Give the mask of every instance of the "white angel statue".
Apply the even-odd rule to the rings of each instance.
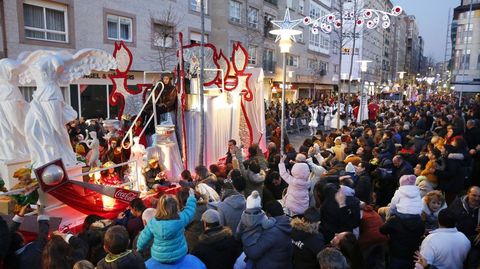
[[[104,51],[96,49],[83,49],[73,55],[67,52],[39,51],[32,52],[23,62],[29,68],[19,76],[22,83],[26,83],[35,80],[37,87],[30,105],[25,121],[25,134],[27,138],[27,143],[32,163],[35,168],[60,157],[67,166],[76,165],[76,158],[65,125],[77,117],[77,112],[68,104],[64,100],[60,86],[89,74],[92,70],[107,71],[116,67],[116,61],[111,55]]]
[[[136,161],[136,168],[132,167],[130,168],[134,176],[136,172],[138,179],[139,185],[141,190],[146,190],[146,185],[145,178],[143,175],[143,171],[144,159],[146,156],[146,151],[145,146],[140,143],[140,138],[138,137],[134,137],[133,140],[133,144],[131,148],[131,153],[130,158],[131,162],[132,160]],[[130,164],[135,165],[135,162]]]
[[[318,107],[315,106],[314,108],[310,107],[308,109],[311,115],[311,119],[308,125],[310,128],[310,135],[312,135],[312,136],[316,134],[316,132],[318,125],[317,116],[318,118]]]
[[[28,159],[29,157],[24,130],[24,121],[29,105],[24,98],[16,85],[18,80],[18,72],[20,72],[22,67],[19,61],[5,58],[0,60],[0,135],[2,142],[0,145],[0,160]]]
[[[83,141],[90,150],[88,154],[87,155],[88,164],[90,168],[97,167],[99,167],[101,164],[99,160],[99,140],[97,137],[97,132],[95,131],[91,131],[86,134],[86,140]],[[90,136],[90,139],[87,138]]]

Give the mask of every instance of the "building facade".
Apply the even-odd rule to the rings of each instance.
[[[419,70],[419,32],[415,17],[415,16],[410,15],[406,17],[407,27],[407,46],[405,62],[407,74],[411,78],[415,77]]]
[[[480,0],[463,0],[454,10],[452,26],[452,51],[453,59],[452,74],[453,78],[451,83],[456,91],[471,92],[480,92]]]
[[[283,77],[282,66],[283,57],[275,40],[275,36],[268,33],[274,28],[271,20],[283,20],[286,8],[290,8],[291,19],[300,19],[306,16],[318,17],[329,13],[331,5],[330,0],[301,0],[297,1],[287,0],[227,0],[216,2],[211,14],[212,26],[212,33],[210,41],[219,48],[230,53],[234,42],[239,42],[248,49],[249,57],[249,67],[262,67],[265,75],[264,86],[266,99],[276,99],[280,98],[283,85]],[[303,32],[296,38],[296,42],[292,46],[289,53],[286,57],[287,74],[286,83],[286,100],[294,100],[300,98],[320,98],[329,94],[333,87],[332,77],[334,73],[334,66],[330,64],[331,45],[329,36],[325,34],[312,35],[309,28],[301,24],[295,28]]]
[[[21,52],[41,49],[77,51],[84,48],[94,48],[113,53],[115,41],[124,41],[131,51],[134,57],[128,82],[129,88],[135,88],[137,83],[144,83],[144,71],[155,73],[146,75],[147,83],[159,79],[158,71],[172,71],[176,61],[176,34],[183,31],[185,42],[200,41],[200,0],[179,1],[161,0],[154,1],[140,0],[134,4],[127,0],[110,1],[80,0],[3,0],[1,8],[1,32],[0,53],[2,57],[16,58]],[[112,118],[116,116],[116,107],[109,107],[108,97],[113,87],[107,73],[94,73],[77,81],[73,84],[62,86],[65,99],[85,118],[95,117]],[[27,101],[31,101],[31,95],[35,89],[34,85],[27,85],[20,88]],[[205,23],[207,38],[211,31],[211,16],[207,15]],[[206,14],[209,14],[213,1],[206,1]]]
[[[406,59],[407,35],[407,23],[404,12],[402,15],[392,20],[393,28],[393,40],[391,72],[392,82],[399,81],[399,72],[407,72]]]

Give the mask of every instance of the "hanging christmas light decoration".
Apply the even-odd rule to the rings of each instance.
[[[366,26],[367,29],[374,29],[381,25],[381,27],[385,29],[391,26],[391,17],[396,17],[402,14],[403,9],[399,6],[394,6],[391,11],[386,11],[367,8],[361,9],[357,12],[351,11],[344,11],[342,16],[339,12],[330,13],[315,19],[307,16],[303,20],[304,25],[310,25],[312,34],[318,34],[320,30],[324,33],[331,33],[335,29],[340,29],[342,26],[342,21],[348,21],[355,20],[356,25],[360,27]]]

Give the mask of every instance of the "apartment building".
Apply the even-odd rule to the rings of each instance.
[[[419,43],[420,45],[419,38],[419,30],[417,25],[415,16],[410,15],[406,18],[407,26],[407,47],[405,63],[406,67],[406,71],[409,77],[413,78],[419,71],[419,50],[420,52]]]
[[[275,42],[275,36],[268,33],[274,28],[270,20],[283,20],[286,8],[290,9],[291,19],[301,19],[306,16],[317,17],[326,15],[330,12],[331,4],[330,0],[227,0],[215,2],[215,9],[211,11],[212,29],[210,41],[218,47],[230,54],[233,43],[240,42],[248,49],[249,57],[249,67],[263,67],[265,78],[265,99],[276,99],[280,97],[283,84],[283,76],[282,67],[283,56],[280,52],[279,47]],[[335,65],[330,63],[331,46],[330,37],[325,34],[312,35],[309,27],[300,24],[296,29],[301,30],[302,34],[296,37],[296,42],[292,46],[290,52],[286,57],[287,75],[286,95],[287,101],[305,97],[320,98],[330,94],[333,87],[332,77],[335,71]]]
[[[406,61],[406,56],[407,34],[407,23],[405,17],[405,13],[402,13],[402,15],[392,20],[393,41],[391,43],[393,44],[392,53],[391,73],[392,81],[394,82],[399,80],[399,72],[407,72]]]
[[[452,25],[452,48],[453,62],[452,71],[453,79],[451,84],[454,86],[455,91],[472,92],[480,92],[480,0],[462,0],[459,6],[454,9],[454,13]]]
[[[200,41],[200,0],[177,1],[165,0],[138,0],[134,2],[127,0],[108,1],[104,0],[3,0],[0,7],[1,24],[0,41],[0,55],[4,57],[15,58],[22,52],[42,49],[75,51],[85,48],[95,48],[113,52],[115,41],[124,41],[134,56],[128,83],[129,88],[136,88],[138,83],[143,83],[145,71],[172,70],[175,63],[176,34],[183,31],[185,42]],[[109,107],[108,96],[113,87],[107,73],[95,72],[91,75],[81,79],[70,85],[61,85],[66,100],[85,118],[94,117],[113,118],[117,112],[116,107]],[[213,1],[205,0],[207,14],[205,24],[207,39],[211,31],[210,13]],[[33,84],[19,87],[28,102],[35,88]],[[145,77],[150,81],[158,79],[159,74],[150,74]]]

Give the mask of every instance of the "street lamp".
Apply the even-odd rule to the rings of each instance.
[[[295,36],[303,33],[299,30],[292,29],[296,26],[302,21],[301,19],[297,20],[291,20],[289,10],[287,7],[283,21],[272,21],[272,24],[280,28],[269,31],[269,33],[277,36],[275,42],[280,40],[279,45],[280,51],[283,55],[283,77],[282,98],[281,121],[281,133],[280,150],[283,156],[284,153],[285,117],[285,100],[286,78],[286,57],[289,52],[291,47],[293,43],[292,40],[295,41]]]
[[[369,60],[361,60],[356,62],[360,63],[360,67],[362,75],[362,85],[360,99],[359,109],[357,118],[357,122],[360,123],[367,118],[368,118],[368,109],[367,98],[367,94],[365,90],[366,86],[368,90],[368,82],[366,85],[365,80],[365,72],[367,72],[368,67],[368,63],[373,62]]]
[[[402,71],[396,73],[400,74],[399,75],[400,82],[402,95],[402,99],[403,101],[404,90],[405,92],[404,87],[404,75],[408,72]],[[407,99],[409,96],[408,91],[407,93]]]

